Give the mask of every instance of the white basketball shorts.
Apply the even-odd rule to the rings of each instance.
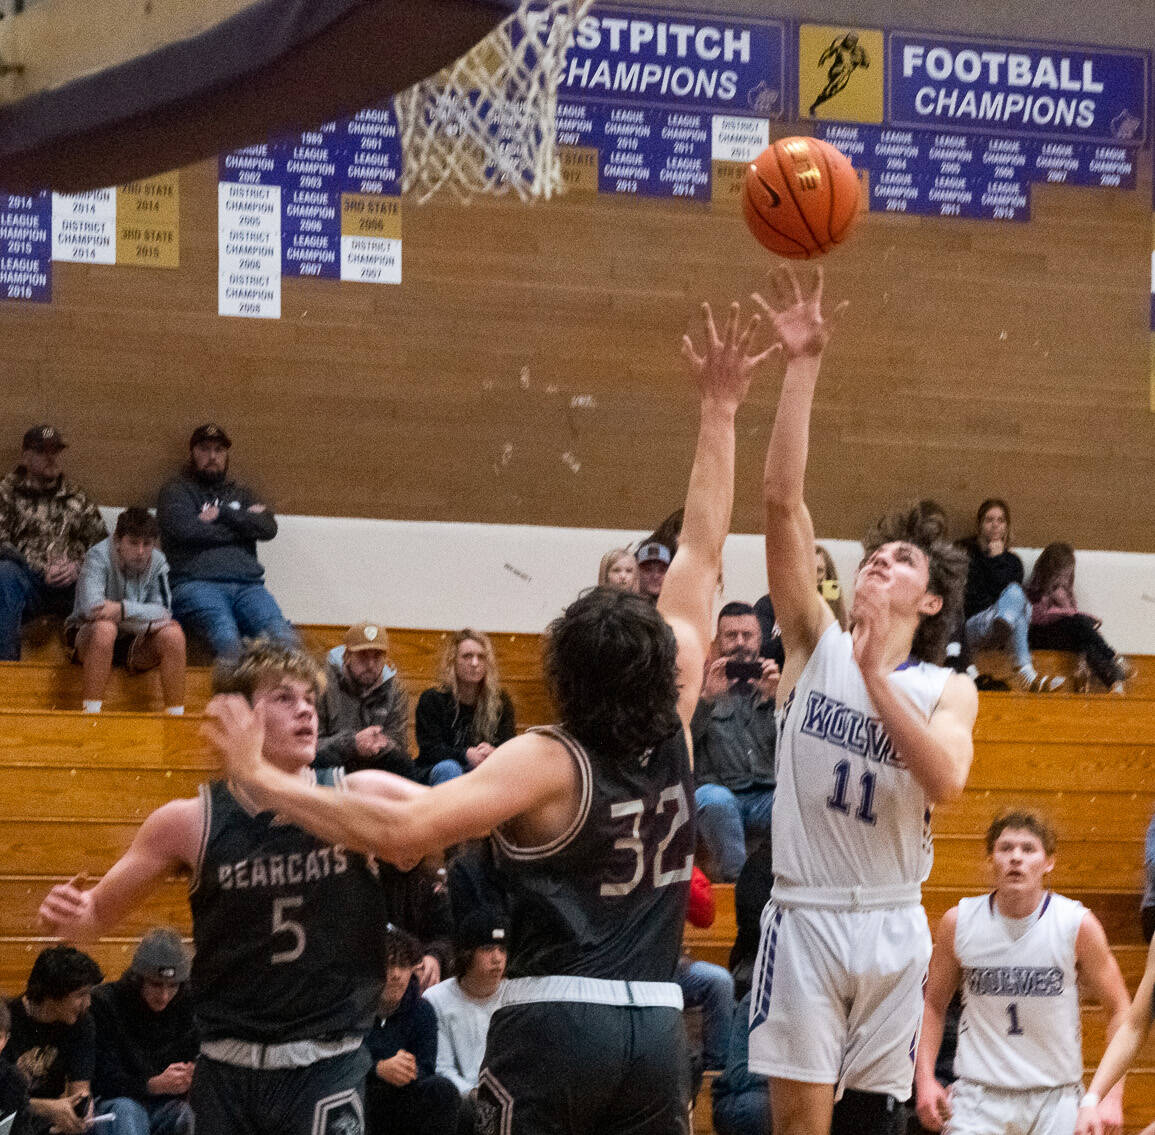
[[[834,1085],[836,1100],[848,1089],[890,1095],[903,1102],[911,1096],[914,1057],[921,1023],[924,983],[931,951],[931,939],[924,910],[919,906],[860,911],[783,907],[771,900],[763,911],[751,1002],[749,1068],[753,1072],[777,1078]]]
[[[968,1080],[959,1080],[950,1088],[952,1114],[944,1130],[947,1135],[1071,1135],[1075,1128],[1078,1106],[1083,1090],[1081,1084],[1033,1090],[1007,1090],[994,1088]]]

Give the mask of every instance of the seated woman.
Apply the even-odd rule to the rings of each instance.
[[[1070,651],[1078,654],[1092,674],[1108,689],[1122,694],[1126,680],[1133,675],[1133,666],[1109,646],[1100,633],[1101,621],[1079,610],[1074,594],[1075,554],[1070,544],[1055,542],[1046,546],[1040,554],[1026,588],[1032,608],[1028,642],[1032,648]]]
[[[419,753],[416,761],[418,778],[431,786],[464,774],[481,763],[500,745],[515,735],[514,709],[509,698],[501,688],[496,659],[491,641],[485,633],[467,628],[449,637],[439,666],[439,685],[421,693],[416,710],[415,730]]]
[[[1013,660],[1016,687],[1029,692],[1051,692],[1063,685],[1065,678],[1037,674],[1031,658],[1028,640],[1031,606],[1023,587],[1024,569],[1022,561],[1010,548],[1010,518],[1008,505],[998,498],[985,500],[978,510],[976,536],[960,543],[970,560],[964,603],[966,644],[973,651],[984,648],[1005,648]]]
[[[603,556],[600,563],[598,575],[598,586],[616,588],[634,593],[639,590],[638,577],[638,563],[629,548],[613,548]]]

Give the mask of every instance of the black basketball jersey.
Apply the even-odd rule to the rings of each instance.
[[[494,861],[509,902],[513,930],[508,976],[573,975],[624,980],[671,981],[680,952],[693,858],[695,831],[693,777],[684,735],[680,729],[642,757],[619,762],[590,752],[559,727],[539,730],[566,746],[580,773],[580,807],[570,829],[545,846],[530,848],[516,846],[499,830],[493,833]]]
[[[370,1029],[385,974],[384,940],[388,914],[376,862],[318,838],[268,812],[254,813],[237,800],[223,780],[200,787],[205,817],[202,855],[189,890],[196,950],[191,977],[201,1039],[233,1038],[265,1043],[346,1037]],[[342,769],[319,770],[318,783],[341,786]]]

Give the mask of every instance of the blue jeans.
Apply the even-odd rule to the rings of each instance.
[[[299,645],[299,639],[293,627],[284,617],[274,598],[262,584],[197,580],[183,580],[174,584],[172,590],[173,613],[188,632],[198,635],[208,642],[214,657],[235,657],[240,653],[242,637],[254,638],[261,635],[292,646]]]
[[[746,838],[753,836],[763,841],[770,836],[774,789],[757,788],[735,792],[720,785],[706,783],[695,789],[695,800],[699,833],[709,852],[722,882],[735,882],[746,860]]]
[[[428,783],[432,786],[443,783],[463,775],[465,771],[457,761],[450,759],[446,759],[437,763],[430,768]]]
[[[0,559],[0,660],[17,661],[21,658],[21,627],[23,622],[45,611],[66,616],[71,612],[75,591],[74,587],[48,587],[41,576],[20,562],[8,559]]]
[[[713,1126],[717,1135],[766,1135],[770,1130],[769,1095],[767,1087],[726,1095],[713,1103]]]
[[[1031,606],[1022,587],[1016,583],[1010,583],[1000,594],[995,604],[966,619],[965,632],[968,646],[973,650],[981,648],[994,636],[996,622],[1004,623],[1011,629],[1007,649],[1013,659],[1016,669],[1032,668],[1032,662],[1028,642]]]
[[[703,961],[681,958],[674,977],[681,988],[685,1005],[690,1008],[700,1008],[702,1013],[702,1053],[704,1069],[719,1070],[725,1067],[732,1019],[734,1015],[734,983],[729,971],[723,967]]]
[[[194,1121],[192,1109],[186,1101],[177,1099],[162,1099],[143,1103],[123,1096],[111,1099],[98,1101],[95,1114],[114,1114],[116,1118],[114,1122],[93,1129],[102,1131],[107,1135],[194,1135]]]

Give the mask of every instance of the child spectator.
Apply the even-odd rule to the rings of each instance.
[[[1032,662],[1028,641],[1031,607],[1023,587],[1024,569],[1021,559],[1010,549],[1010,509],[1002,499],[992,498],[983,502],[978,510],[976,535],[960,544],[970,559],[964,602],[966,643],[970,649],[1006,648],[1013,661],[1016,687],[1025,691],[1043,693],[1055,691],[1064,684],[1065,678],[1038,674]]]
[[[482,632],[466,628],[449,637],[440,662],[438,686],[424,691],[420,696],[416,711],[415,731],[419,751],[417,761],[419,779],[431,785],[435,785],[463,774],[480,764],[500,745],[515,735],[514,707],[501,687],[497,664],[491,640]]]
[[[76,657],[83,665],[83,711],[89,713],[99,712],[113,662],[121,663],[133,674],[159,667],[166,712],[171,715],[183,714],[186,654],[184,634],[172,615],[167,561],[157,546],[160,526],[145,508],[131,507],[119,515],[113,536],[90,547],[80,569],[73,610],[66,627]]]
[[[1028,642],[1032,648],[1071,651],[1078,655],[1093,675],[1107,688],[1119,693],[1124,692],[1124,683],[1133,675],[1134,669],[1128,660],[1119,655],[1108,645],[1099,631],[1101,621],[1079,610],[1074,594],[1075,552],[1069,544],[1055,541],[1045,547],[1038,558],[1026,588],[1026,593],[1032,607]]]
[[[437,1072],[452,1081],[461,1095],[463,1102],[459,1132],[463,1134],[474,1129],[473,1093],[477,1087],[491,1017],[500,1005],[508,954],[509,924],[503,919],[485,908],[470,913],[459,924],[455,938],[457,950],[455,965],[457,976],[432,987],[424,996],[435,1010],[438,1024]]]
[[[366,1085],[366,1135],[389,1135],[395,1131],[418,1135],[454,1135],[462,1101],[455,1084],[435,1072],[438,1052],[438,1020],[432,1004],[421,996],[418,972],[422,949],[415,938],[394,926],[386,931],[387,974],[379,1005],[379,1017],[364,1043],[373,1063]]]
[[[613,587],[628,591],[637,592],[639,588],[638,564],[632,552],[627,548],[618,548],[608,551],[601,559],[598,575],[598,586]]]

